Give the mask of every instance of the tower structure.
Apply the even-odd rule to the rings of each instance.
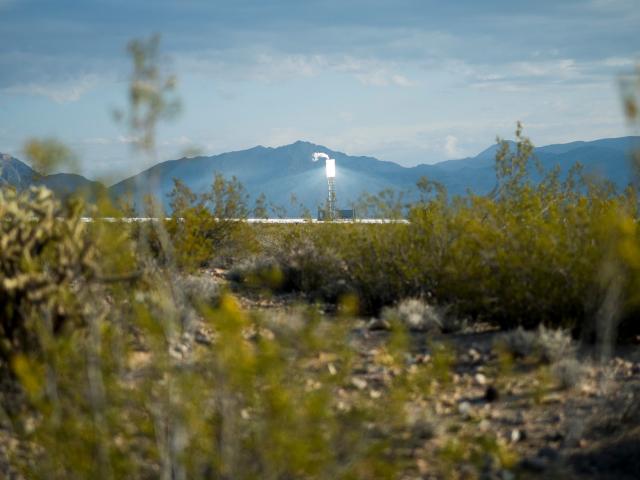
[[[336,159],[330,158],[328,154],[320,152],[314,152],[311,159],[315,162],[321,158],[325,159],[325,166],[328,189],[328,193],[325,210],[321,212],[320,207],[318,212],[319,219],[335,220],[338,216],[335,181],[336,173]]]
[[[336,198],[335,179],[336,175],[335,160],[336,159],[326,158],[326,174],[328,186],[327,209],[327,215],[330,220],[335,220],[337,217],[337,203]]]

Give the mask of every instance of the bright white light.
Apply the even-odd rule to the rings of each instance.
[[[322,158],[325,159],[326,169],[326,174],[327,178],[335,178],[336,176],[335,159],[330,158],[326,153],[317,152],[312,154],[312,160],[315,162]]]
[[[335,159],[326,158],[326,174],[327,178],[335,178],[336,174]]]

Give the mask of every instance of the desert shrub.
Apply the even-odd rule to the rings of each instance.
[[[172,218],[167,222],[166,226],[174,252],[176,265],[188,271],[206,266],[214,257],[214,238],[219,237],[220,229],[217,221],[208,209],[201,205],[186,208],[180,211],[174,211]]]
[[[411,242],[409,227],[403,224],[387,224],[385,225],[355,225],[342,236],[334,229],[332,237],[337,245],[346,252],[345,259],[349,280],[353,287],[353,291],[360,299],[362,309],[366,312],[376,313],[384,306],[392,304],[406,297],[417,296],[424,291],[420,287],[421,273],[411,257],[415,251]]]
[[[554,363],[551,367],[551,374],[558,383],[561,389],[570,389],[576,387],[582,379],[584,375],[584,366],[575,358],[564,358]]]
[[[303,291],[315,298],[320,298],[325,300],[336,301],[343,294],[347,292],[345,264],[342,257],[331,242],[325,242],[326,238],[312,238],[307,228],[303,228],[283,238],[282,248],[278,250],[275,257],[283,274],[283,288]]]
[[[435,308],[419,299],[405,299],[399,303],[394,307],[387,307],[382,310],[382,319],[391,322],[398,322],[406,328],[410,330],[418,331],[439,332],[443,330],[443,315]]]
[[[237,261],[227,273],[226,278],[231,281],[245,286],[250,288],[265,289],[276,292],[283,289],[284,278],[280,263],[275,258],[264,256],[254,256]]]
[[[405,381],[400,377],[387,387],[394,393],[374,401],[367,390],[349,388],[353,354],[344,341],[346,330],[341,324],[321,322],[314,313],[303,314],[298,322],[286,322],[287,328],[272,329],[270,335],[248,336],[249,332],[270,327],[272,322],[244,313],[232,297],[222,297],[220,309],[200,309],[201,321],[216,333],[213,346],[201,346],[184,340],[167,281],[160,276],[152,278],[153,289],[130,291],[131,308],[110,310],[111,318],[95,322],[83,343],[73,336],[60,337],[49,344],[47,364],[27,354],[15,363],[15,370],[26,391],[28,403],[34,414],[13,418],[21,439],[36,447],[27,454],[14,456],[11,463],[29,478],[85,478],[89,476],[193,478],[395,478],[404,467],[402,454],[397,453],[394,438],[401,438],[400,430],[411,427],[404,421]],[[143,345],[127,341],[132,325]]]
[[[417,253],[411,244],[407,224],[368,225],[356,224],[314,224],[278,226],[278,231],[262,226],[252,226],[261,233],[255,235],[261,240],[258,257],[264,260],[251,262],[258,269],[264,264],[272,266],[282,274],[279,289],[304,292],[312,299],[320,299],[334,303],[347,294],[357,296],[360,312],[377,314],[382,307],[395,303],[402,298],[418,295],[425,290],[420,287],[425,274],[419,268],[413,258]],[[243,262],[242,268],[250,267],[250,263]],[[248,276],[255,279],[261,275]]]
[[[336,302],[345,294],[351,291],[350,283],[347,282],[347,268],[343,252],[330,239],[329,232],[318,225],[271,226],[252,226],[260,233],[253,233],[258,237],[261,244],[258,248],[258,254],[240,261],[229,271],[228,278],[251,287],[270,289],[274,291],[300,291],[308,295],[310,299],[315,299]]]
[[[208,305],[216,305],[219,301],[223,293],[223,289],[218,281],[208,275],[185,275],[177,277],[174,283],[176,290],[182,292],[191,303],[198,302],[204,302]]]
[[[246,204],[247,197],[243,187],[235,177],[226,181],[220,174],[216,174],[209,192],[197,196],[182,181],[174,180],[174,187],[170,195],[170,204],[172,215],[166,226],[172,245],[176,263],[179,267],[190,270],[209,265],[230,266],[233,260],[243,258],[256,249],[256,242],[251,229],[244,221],[248,212]]]
[[[559,329],[555,330],[539,326],[538,331],[539,354],[543,362],[552,363],[575,355],[576,346],[569,332]]]
[[[416,387],[412,379],[424,370],[406,370],[402,344],[395,344],[383,355],[384,367],[396,372],[385,386],[384,399],[352,386],[355,351],[347,342],[349,322],[323,322],[314,311],[296,313],[278,321],[244,312],[233,297],[223,294],[209,277],[182,275],[176,277],[174,270],[141,256],[144,250],[132,245],[122,224],[103,222],[83,223],[73,205],[65,208],[44,190],[33,190],[28,194],[4,193],[3,212],[3,322],[24,320],[24,334],[13,344],[10,329],[2,330],[2,339],[13,348],[5,353],[21,392],[1,395],[4,425],[21,447],[7,453],[11,467],[26,478],[221,478],[394,478],[409,465],[403,450],[403,431],[415,429],[415,423],[405,419],[405,404]],[[15,279],[30,278],[30,274],[54,284],[43,291],[45,301],[29,296],[41,284],[29,284],[34,290],[25,290]],[[59,317],[67,314],[58,332],[38,327],[38,323]],[[191,333],[197,329],[213,332],[206,343]]]
[[[416,259],[432,272],[431,284],[433,293],[438,300],[454,304],[458,310],[474,317],[482,317],[506,326],[520,325],[531,327],[543,322],[569,326],[589,315],[589,301],[598,289],[597,281],[598,267],[602,262],[606,245],[605,234],[600,228],[607,216],[615,216],[624,211],[614,200],[584,201],[564,204],[558,208],[551,206],[532,189],[524,188],[516,202],[508,201],[500,202],[482,197],[472,197],[458,201],[453,205],[415,211],[413,219],[426,236],[437,237],[426,240],[434,254]]]
[[[233,297],[219,293],[217,284],[204,277],[180,276],[146,258],[139,262],[142,270],[138,276],[112,275],[102,292],[108,300],[83,311],[84,322],[53,337],[38,329],[33,334],[43,347],[40,352],[30,349],[12,357],[12,368],[22,390],[21,409],[16,412],[9,409],[12,438],[23,447],[9,452],[10,465],[27,478],[330,478],[395,478],[412,470],[413,460],[407,453],[412,445],[436,433],[436,428],[406,413],[423,406],[433,385],[445,385],[452,356],[442,348],[434,356],[433,364],[407,365],[407,345],[401,329],[393,333],[375,357],[376,368],[387,372],[383,385],[369,386],[365,380],[353,380],[360,354],[348,340],[351,323],[324,321],[315,310],[303,310],[274,317],[244,312]],[[113,235],[121,229],[119,225],[94,223],[83,237],[96,252],[96,269],[106,281],[105,272],[120,272],[131,263],[127,251],[140,255],[141,249],[113,246]],[[213,332],[207,342],[198,341],[194,328]]]
[[[502,334],[498,341],[498,346],[515,358],[533,360],[548,364],[554,363],[565,358],[573,358],[575,355],[576,346],[568,332],[560,329],[555,330],[547,328],[541,325],[537,330],[526,330],[520,327],[509,332]]]
[[[412,298],[403,300],[394,306],[388,307],[384,307],[381,312],[381,319],[388,325],[398,321],[403,327],[410,330],[449,333],[454,333],[463,329],[466,325],[466,321],[454,315],[452,315],[448,307],[433,306],[420,299],[415,299]]]
[[[84,304],[95,292],[91,287],[102,274],[96,263],[94,244],[87,238],[85,226],[81,220],[82,203],[77,200],[64,206],[54,198],[52,192],[44,188],[33,188],[20,194],[11,189],[0,190],[0,303],[2,310],[0,325],[0,355],[5,363],[16,354],[40,349],[37,331],[45,329],[54,335],[83,323]]]
[[[500,338],[499,346],[503,348],[513,357],[517,359],[522,359],[532,357],[537,351],[538,344],[536,332],[525,330],[521,327],[516,328],[516,329],[506,333]]]

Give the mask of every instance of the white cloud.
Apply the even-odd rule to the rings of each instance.
[[[497,132],[503,130],[508,132],[514,129],[514,122],[505,122],[497,127],[495,123],[481,125],[472,121],[459,121],[444,120],[430,122],[401,124],[393,122],[384,123],[377,126],[355,125],[331,132],[318,132],[311,141],[354,155],[371,155],[383,160],[390,160],[405,165],[415,165],[419,163],[431,163],[452,158],[460,158],[477,153],[491,144]],[[464,146],[460,145],[461,134],[465,137]],[[274,145],[281,145],[289,142],[279,141]],[[448,141],[449,152],[444,151]],[[292,135],[288,139],[296,136]]]
[[[579,61],[571,58],[548,59],[536,58],[525,61],[509,62],[495,65],[466,63],[458,60],[446,62],[442,68],[472,88],[510,93],[538,91],[545,86],[554,85],[565,85],[575,89],[585,85],[600,88],[608,88],[613,80],[622,70],[631,68],[639,62],[631,56],[614,56],[596,59]]]
[[[118,135],[116,139],[116,142],[120,144],[131,144],[135,143],[140,140],[138,138],[134,136],[124,135]]]
[[[603,60],[602,63],[604,66],[611,67],[631,67],[638,63],[631,58],[619,57],[610,57]]]
[[[402,72],[408,65],[392,61],[356,57],[351,55],[311,54],[290,54],[270,50],[248,49],[237,49],[234,55],[223,55],[219,52],[212,51],[195,55],[186,53],[178,55],[178,70],[231,81],[255,81],[267,83],[275,83],[292,79],[317,77],[325,73],[345,74],[354,78],[363,85],[381,87],[411,87],[417,85]],[[244,60],[241,62],[237,61],[238,57]]]
[[[455,158],[461,155],[458,148],[458,138],[453,135],[446,135],[445,140],[444,151],[449,158]]]
[[[384,87],[389,85],[389,76],[383,71],[377,70],[379,71],[370,71],[356,74],[355,76],[363,85],[368,86]]]
[[[362,85],[381,87],[393,86],[402,87],[412,87],[417,84],[398,71],[401,67],[395,62],[385,62],[377,60],[364,59],[360,59],[349,56],[344,57],[332,58],[327,59],[326,68],[341,73],[345,73],[353,75]]]
[[[159,143],[160,146],[176,146],[181,147],[190,146],[194,144],[192,139],[185,135],[182,135],[177,137],[164,140]]]
[[[114,143],[111,139],[100,137],[95,137],[93,138],[86,138],[81,141],[82,144],[89,145],[110,145]]]
[[[511,65],[510,67],[515,75],[521,76],[544,77],[550,76],[566,78],[578,74],[575,60],[571,59],[559,59],[561,60],[526,62],[517,62]]]
[[[70,81],[50,83],[46,84],[32,82],[19,85],[14,85],[3,88],[4,92],[15,95],[43,96],[55,102],[60,104],[78,101],[83,96],[90,91],[97,87],[99,82],[97,75],[85,75]]]
[[[391,76],[391,81],[394,85],[402,87],[411,87],[415,85],[415,83],[410,80],[406,77],[402,75],[399,75],[395,74]]]

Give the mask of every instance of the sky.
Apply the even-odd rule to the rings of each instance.
[[[81,160],[81,172],[89,177],[115,180],[144,169],[150,162],[178,158],[195,150],[209,155],[261,145],[275,147],[304,139],[348,154],[367,155],[409,166],[471,156],[490,146],[497,136],[511,138],[517,121],[523,121],[526,134],[538,145],[627,135],[617,82],[620,75],[631,72],[640,60],[640,5],[637,0],[525,1],[479,0],[232,0],[0,0],[0,151],[24,158],[22,147],[28,138],[54,137],[70,146]],[[126,109],[132,66],[125,47],[131,39],[144,38],[160,32],[163,69],[177,76],[182,109],[178,117],[159,126],[156,153],[151,159],[134,152],[131,132],[112,118],[114,109]]]

